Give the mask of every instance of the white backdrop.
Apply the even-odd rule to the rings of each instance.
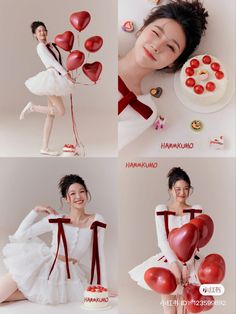
[[[190,205],[200,204],[206,214],[210,215],[214,222],[215,230],[211,241],[201,250],[201,254],[219,253],[225,258],[227,269],[226,275],[222,284],[225,286],[225,294],[217,299],[226,300],[227,306],[215,306],[209,313],[219,314],[223,312],[229,314],[235,314],[234,296],[235,292],[235,276],[236,272],[235,261],[236,256],[235,221],[236,216],[235,211],[235,159],[217,158],[208,159],[202,158],[191,158],[179,159],[175,158],[143,159],[133,158],[129,160],[120,160],[120,197],[119,234],[119,266],[120,292],[119,301],[121,313],[131,313],[141,314],[146,313],[151,314],[162,313],[160,305],[160,296],[154,292],[145,290],[137,285],[128,275],[128,271],[145,260],[159,252],[157,245],[154,215],[154,210],[157,204],[166,204],[169,198],[166,174],[172,167],[179,166],[185,170],[190,177],[194,191],[189,201]],[[137,161],[157,162],[158,166],[154,169],[126,168],[126,162],[134,162]]]
[[[89,62],[100,61],[103,65],[103,71],[96,85],[91,86],[77,85],[74,95],[74,103],[77,123],[79,127],[80,136],[86,147],[87,156],[116,156],[116,123],[117,101],[116,97],[117,83],[117,5],[116,0],[92,0],[88,1],[84,0],[52,0],[48,1],[24,0],[17,2],[13,0],[0,0],[0,27],[1,47],[0,60],[1,68],[0,91],[0,156],[39,156],[40,147],[45,116],[34,113],[19,122],[19,114],[29,100],[42,105],[46,104],[46,97],[35,96],[29,92],[24,83],[28,78],[45,69],[36,52],[36,43],[31,33],[30,24],[35,20],[42,20],[48,28],[48,41],[53,41],[55,36],[67,30],[71,30],[75,36],[74,49],[78,49],[77,44],[77,35],[80,35],[80,50],[86,52],[83,46],[84,40],[95,35],[103,36],[104,42],[103,47],[96,53],[90,53]],[[52,136],[51,147],[60,151],[65,143],[73,143],[73,135],[71,122],[69,97],[65,97],[66,116],[55,119],[55,125]],[[69,18],[72,13],[84,10],[90,12],[91,20],[88,26],[80,33],[70,24]],[[78,81],[92,84],[82,72]],[[69,54],[65,53],[65,57]]]
[[[7,243],[9,235],[14,233],[22,220],[32,208],[40,204],[49,205],[56,209],[60,208],[60,195],[57,186],[60,178],[67,174],[74,173],[82,176],[86,183],[92,195],[92,199],[87,208],[88,212],[97,213],[101,214],[104,218],[107,224],[107,229],[105,237],[105,254],[107,262],[108,282],[111,289],[117,290],[117,263],[118,259],[117,244],[117,164],[117,160],[113,158],[103,159],[90,158],[77,160],[78,159],[69,160],[65,159],[51,158],[42,159],[36,158],[1,158],[0,169],[1,176],[0,179],[0,202],[1,206],[0,211],[0,275],[6,272],[2,259],[2,247]]]

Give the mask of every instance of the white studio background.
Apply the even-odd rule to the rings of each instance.
[[[164,157],[236,157],[235,126],[236,121],[235,100],[235,88],[234,95],[229,102],[222,110],[208,114],[194,112],[184,106],[176,96],[174,88],[174,74],[170,73],[158,72],[149,75],[142,81],[145,92],[149,92],[150,88],[159,86],[163,88],[163,93],[161,97],[154,100],[157,106],[158,114],[163,116],[168,120],[165,129],[156,131],[152,126],[137,139],[125,147],[121,152],[122,156],[154,157],[152,156]],[[216,57],[224,63],[235,84],[235,57],[236,49],[235,0],[227,0],[227,7],[223,1],[207,0],[203,0],[204,6],[209,12],[208,24],[206,33],[194,54],[195,55],[208,53]],[[132,48],[135,41],[135,34],[143,24],[143,20],[155,5],[155,0],[118,0],[118,7],[119,16],[118,21],[119,45],[119,55],[122,56]],[[194,149],[161,149],[161,143],[194,143]],[[225,148],[222,150],[217,150],[211,149],[209,143],[211,139],[222,135],[225,137]],[[135,33],[127,33],[121,30],[121,27],[126,20],[134,21],[135,27]],[[203,130],[197,133],[192,131],[190,127],[191,121],[198,119],[202,121],[204,126]],[[162,0],[160,4],[168,3],[168,0]]]
[[[96,35],[102,36],[104,41],[102,48],[97,53],[90,53],[88,63],[99,61],[103,64],[103,70],[97,83],[91,86],[77,85],[74,94],[75,119],[79,127],[79,134],[86,148],[86,156],[115,156],[116,152],[117,122],[116,124],[117,104],[116,92],[117,88],[117,0],[89,0],[82,0],[52,0],[48,1],[24,0],[19,1],[11,0],[0,0],[0,34],[2,45],[0,63],[1,69],[0,92],[0,148],[0,156],[38,156],[41,143],[43,126],[45,116],[34,113],[26,117],[23,121],[19,121],[19,114],[30,99],[36,104],[46,105],[47,98],[43,96],[37,96],[30,93],[24,84],[27,79],[46,69],[38,56],[36,50],[37,42],[33,38],[30,27],[33,20],[42,20],[48,28],[48,40],[53,42],[55,36],[69,30],[75,34],[75,41],[73,49],[78,49],[78,41],[77,36],[79,35],[80,45],[79,49],[86,52],[83,46],[85,40],[90,37]],[[50,145],[53,149],[62,150],[63,145],[74,142],[70,112],[70,104],[69,97],[65,97],[66,116],[62,117],[56,117]],[[70,24],[69,19],[71,14],[80,11],[88,11],[91,16],[91,20],[87,27],[80,33]],[[83,73],[81,68],[79,82],[93,84]],[[63,60],[65,64],[68,53],[61,50],[64,56]]]
[[[121,312],[141,314],[146,313],[151,314],[162,313],[160,302],[161,298],[157,293],[140,288],[128,275],[128,271],[160,251],[157,245],[154,209],[159,204],[166,204],[169,198],[166,174],[172,167],[179,166],[185,170],[190,177],[194,191],[188,202],[192,205],[197,204],[201,205],[205,213],[210,215],[214,222],[215,230],[212,239],[200,252],[204,256],[213,253],[218,253],[222,255],[226,262],[227,271],[223,284],[225,288],[225,294],[217,299],[226,300],[227,306],[215,306],[209,313],[219,314],[223,312],[229,314],[235,314],[235,276],[236,272],[235,261],[236,254],[235,221],[236,216],[235,211],[235,159],[217,158],[191,158],[180,159],[176,158],[140,159],[135,158],[131,160],[123,159],[120,163],[120,201],[119,230],[119,267],[120,289],[119,301]],[[154,169],[126,168],[126,162],[157,162],[158,166]]]
[[[118,263],[117,240],[117,160],[113,158],[91,158],[76,160],[77,159],[70,160],[54,158],[47,158],[43,159],[35,158],[1,158],[0,169],[0,191],[1,189],[0,202],[1,206],[0,211],[1,216],[0,223],[0,274],[3,275],[6,271],[3,262],[2,248],[8,241],[8,236],[14,233],[22,220],[28,214],[31,209],[40,204],[45,205],[49,205],[56,209],[60,208],[60,195],[57,186],[60,178],[67,174],[78,174],[84,179],[92,196],[92,200],[87,207],[88,212],[101,214],[104,218],[107,224],[107,229],[105,237],[105,250],[108,278],[108,282],[111,289],[117,291],[117,271]],[[64,202],[64,208],[66,211],[66,206]],[[61,209],[60,213],[65,212]]]

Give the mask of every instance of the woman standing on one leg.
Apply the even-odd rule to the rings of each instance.
[[[55,44],[51,44],[47,42],[47,29],[44,23],[39,21],[34,21],[31,25],[31,29],[34,36],[38,40],[37,52],[41,60],[47,69],[39,73],[25,82],[26,87],[34,94],[48,97],[48,105],[46,106],[36,105],[30,102],[25,106],[20,115],[20,120],[24,119],[27,114],[34,112],[46,115],[46,118],[43,131],[43,138],[40,153],[48,155],[58,155],[58,153],[49,150],[49,142],[55,116],[63,116],[65,113],[65,107],[63,101],[62,96],[69,95],[72,91],[74,81],[68,72],[63,68],[62,63],[61,55]]]

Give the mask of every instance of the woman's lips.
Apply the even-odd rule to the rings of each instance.
[[[155,61],[156,61],[156,60],[152,53],[144,47],[143,48],[147,56],[151,59]]]

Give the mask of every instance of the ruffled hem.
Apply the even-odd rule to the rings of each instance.
[[[68,95],[73,92],[73,90],[74,84],[70,81],[64,76],[60,75],[55,69],[51,68],[48,69],[39,73],[33,77],[29,78],[25,83],[26,87],[34,94],[42,96],[48,95],[55,96],[64,96]]]

